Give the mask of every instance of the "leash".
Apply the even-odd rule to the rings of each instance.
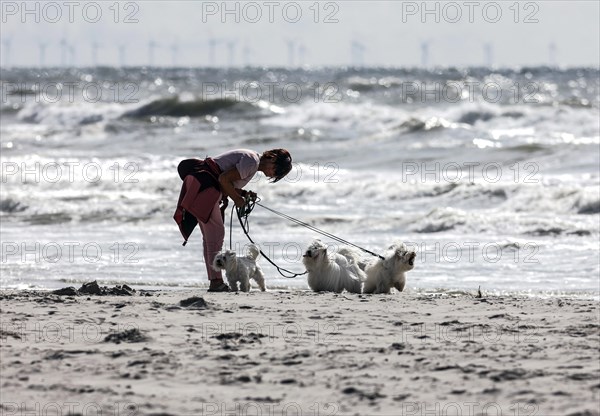
[[[261,204],[257,200],[256,204],[269,211],[273,213],[291,221],[297,224],[305,227],[338,242],[345,244],[350,245],[376,257],[378,257],[383,260],[386,258],[378,254],[359,246],[325,231],[318,228],[288,215],[267,207]]]
[[[260,197],[254,200],[248,199],[243,208],[232,207],[230,218],[230,250],[232,246],[232,231],[233,211],[236,210],[239,222],[244,233],[251,243],[256,244],[249,235],[250,227],[248,219],[250,214],[257,205],[279,216],[311,230],[317,233],[327,237],[335,241],[355,247],[367,253],[383,260],[385,257],[350,242],[302,221],[283,213],[270,208],[260,203]],[[274,266],[283,277],[288,278],[294,278],[305,274],[308,272],[300,273],[295,273],[280,267],[276,264],[259,248],[260,252],[267,261]],[[290,274],[286,276],[282,271]]]
[[[230,218],[230,250],[232,243],[232,224],[233,212],[235,208],[241,228],[249,241],[259,247],[259,251],[266,260],[276,268],[280,275],[286,278],[294,278],[308,273],[308,271],[304,271],[303,273],[295,273],[279,266],[268,257],[252,239],[249,234],[249,226],[248,217],[258,202],[255,200],[247,199],[245,207],[239,208],[234,205],[232,208]],[[288,275],[284,274],[285,271]]]

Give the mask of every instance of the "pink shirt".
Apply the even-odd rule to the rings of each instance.
[[[260,158],[260,154],[254,151],[246,149],[238,149],[226,152],[212,158],[221,169],[224,172],[229,170],[235,167],[239,173],[241,179],[233,182],[235,188],[241,189],[249,182],[256,173],[258,169]]]

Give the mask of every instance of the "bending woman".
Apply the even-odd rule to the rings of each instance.
[[[203,238],[204,257],[209,281],[209,292],[229,292],[229,287],[224,283],[221,272],[214,270],[211,266],[215,256],[222,248],[225,233],[224,222],[224,208],[227,204],[227,197],[231,198],[237,207],[243,207],[245,202],[243,189],[258,171],[263,172],[274,183],[286,176],[292,168],[292,157],[286,149],[272,149],[260,154],[254,151],[245,149],[238,149],[223,153],[213,158],[208,158],[204,160],[190,159],[182,161],[178,167],[179,175],[184,182],[180,196],[177,210],[174,216],[186,241],[196,224],[199,223]]]

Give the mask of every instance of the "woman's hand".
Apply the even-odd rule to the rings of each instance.
[[[245,202],[250,201],[256,201],[256,200],[258,197],[256,193],[252,191],[242,190],[244,189],[237,189],[236,187],[236,191],[241,195]]]
[[[251,191],[247,191],[239,189],[234,188],[234,182],[240,179],[240,175],[236,168],[233,168],[228,171],[222,173],[219,177],[219,182],[222,192],[234,201],[236,207],[241,208],[245,206],[247,199],[252,200],[256,200],[257,194]]]
[[[256,201],[257,197],[257,194],[255,192],[251,191],[246,191],[245,198],[252,201]]]
[[[234,202],[237,208],[242,208],[245,206],[246,202],[245,198],[242,197],[238,195],[234,200]]]

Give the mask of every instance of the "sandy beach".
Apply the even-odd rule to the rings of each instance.
[[[135,292],[132,296],[62,295],[29,291],[3,291],[1,297],[1,415],[63,414],[146,415],[497,415],[587,416],[598,415],[600,388],[600,340],[599,307],[597,300],[485,296],[412,292],[388,295],[316,294],[305,291],[280,291],[216,294],[194,291]]]
[[[0,416],[600,416],[600,1],[163,1],[0,1]],[[252,276],[250,293],[206,292],[231,288]]]

